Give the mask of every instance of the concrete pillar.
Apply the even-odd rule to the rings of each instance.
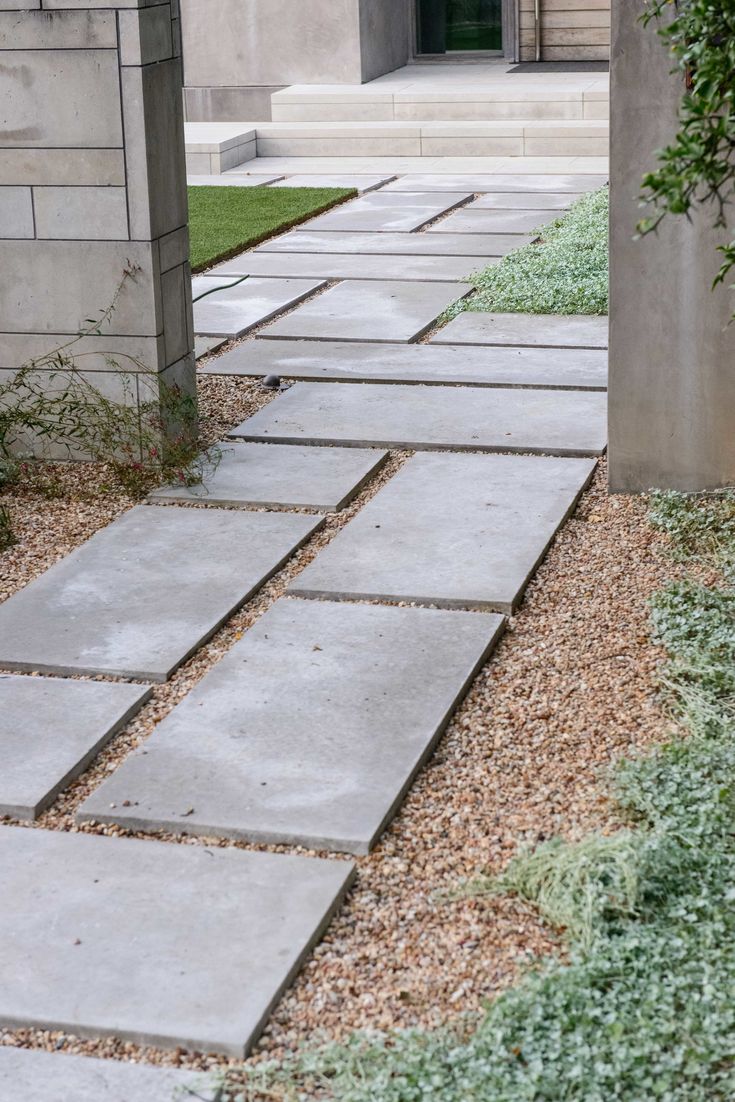
[[[5,377],[30,358],[41,357],[69,340],[116,301],[115,309],[99,334],[86,336],[72,349],[77,363],[107,397],[149,402],[163,384],[194,393],[194,367],[184,150],[178,0],[23,0],[0,0],[0,234],[3,262],[0,266],[0,373]]]
[[[654,25],[644,27],[638,20],[644,9],[644,0],[617,0],[613,7],[613,32],[611,110],[610,484],[612,491],[635,492],[655,487],[692,491],[735,484],[735,324],[728,324],[735,309],[735,294],[726,287],[710,289],[721,259],[715,248],[729,237],[712,229],[713,207],[694,215],[691,222],[682,217],[667,216],[656,234],[634,241],[635,227],[643,214],[638,202],[643,174],[656,166],[655,152],[674,137],[683,77],[672,73],[672,60]]]

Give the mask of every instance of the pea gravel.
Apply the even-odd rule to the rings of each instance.
[[[518,845],[558,834],[576,838],[592,827],[614,827],[614,813],[604,799],[598,771],[619,756],[664,739],[667,726],[656,694],[656,671],[661,655],[649,640],[647,598],[678,571],[663,552],[663,539],[646,524],[646,500],[607,496],[604,465],[548,555],[502,643],[484,669],[375,853],[359,860],[358,884],[292,988],[277,1007],[253,1058],[278,1056],[318,1033],[341,1038],[355,1029],[430,1026],[473,1009],[511,984],[528,955],[550,951],[555,943],[531,912],[509,898],[446,900],[447,893],[468,876],[503,868]],[[81,801],[130,751],[284,589],[287,582],[405,460],[398,454],[345,514],[335,515],[291,563],[164,687],[78,782],[58,799],[37,824],[48,829],[76,830],[72,815]],[[227,1059],[146,1049],[113,1040],[91,1042],[56,1033],[18,1029],[0,1033],[2,1043],[97,1054],[114,1058],[202,1068],[227,1065]],[[89,825],[84,830],[120,835],[120,828]],[[175,839],[186,844],[204,844],[205,840]]]

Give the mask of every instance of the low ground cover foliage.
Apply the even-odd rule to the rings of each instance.
[[[463,891],[516,893],[566,933],[568,955],[537,963],[515,987],[495,1000],[482,1019],[467,1019],[444,1029],[354,1036],[348,1043],[306,1048],[292,1060],[251,1071],[242,1086],[225,1087],[226,1098],[327,1098],[347,1102],[620,1102],[725,1102],[735,1097],[735,633],[735,594],[725,571],[710,586],[687,576],[656,593],[651,606],[653,637],[668,653],[661,682],[672,717],[672,739],[651,753],[619,762],[611,777],[611,794],[629,825],[610,834],[594,833],[577,844],[554,840],[517,856],[502,875],[465,886]],[[719,564],[735,551],[728,495],[689,498],[668,494],[653,497],[651,519],[668,532],[672,556],[682,562]]]
[[[197,186],[189,188],[189,222],[192,271],[200,271],[217,262],[231,256],[334,206],[357,193],[353,190],[326,188],[305,188]]]
[[[605,187],[580,198],[568,212],[542,229],[539,243],[526,245],[507,255],[501,262],[471,276],[469,281],[476,287],[473,295],[450,308],[446,315],[451,318],[464,310],[545,314],[606,314],[608,309],[608,191]],[[542,211],[538,221],[543,222]]]

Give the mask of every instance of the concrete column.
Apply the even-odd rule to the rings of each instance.
[[[184,150],[178,0],[24,0],[0,0],[0,234],[3,262],[0,266],[0,372],[7,373],[69,341],[116,301],[115,309],[99,334],[86,336],[73,348],[76,361],[105,395],[149,402],[163,384],[194,393],[194,367]]]
[[[656,234],[634,241],[635,227],[643,214],[638,202],[643,174],[656,166],[655,153],[674,137],[683,76],[671,73],[672,60],[654,25],[644,27],[638,20],[644,8],[643,0],[617,0],[613,7],[613,35],[611,109],[610,483],[612,491],[635,492],[655,487],[692,491],[735,484],[735,324],[728,324],[735,309],[735,296],[727,287],[710,290],[721,259],[715,248],[729,237],[711,229],[713,208],[695,214],[692,219],[667,216]]]

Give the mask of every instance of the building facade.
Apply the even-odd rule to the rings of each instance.
[[[276,90],[294,84],[362,84],[418,58],[454,61],[472,58],[496,58],[514,62],[559,61],[604,61],[610,58],[610,0],[181,0],[186,112],[190,120],[261,120],[270,118],[270,96]]]

